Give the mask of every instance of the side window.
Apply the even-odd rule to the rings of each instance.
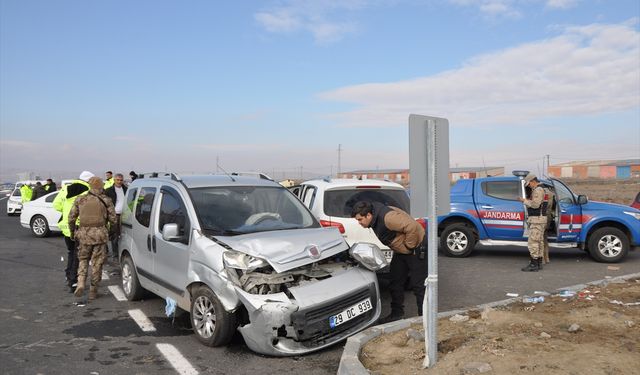
[[[133,212],[135,208],[135,199],[137,191],[137,188],[131,188],[133,189],[128,189],[127,194],[126,200],[126,204],[129,209],[129,210]]]
[[[52,203],[56,197],[57,196],[57,192],[56,194],[53,194],[49,195],[46,199],[45,197],[45,202],[50,203]]]
[[[482,189],[485,195],[500,199],[517,201],[520,196],[520,188],[519,181],[486,181],[482,183]]]
[[[141,188],[135,209],[135,217],[138,222],[145,227],[149,227],[150,224],[151,212],[155,195],[155,188]]]
[[[183,236],[189,231],[190,223],[183,202],[173,194],[163,190],[158,226],[158,231],[161,232],[165,224],[173,223],[178,224],[179,232],[179,236]]]
[[[554,181],[555,192],[556,196],[556,200],[561,203],[570,204],[575,204],[573,195],[569,189],[561,183],[557,181]]]
[[[305,205],[311,209],[313,207],[313,203],[315,198],[316,191],[316,187],[311,186],[307,186],[307,187],[304,191],[302,200]]]
[[[18,188],[13,191],[12,196],[17,197],[21,196],[21,192],[19,188]]]

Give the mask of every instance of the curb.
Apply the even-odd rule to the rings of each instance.
[[[418,316],[371,327],[347,339],[340,362],[337,375],[369,375],[370,373],[362,364],[359,359],[359,355],[362,347],[369,341],[381,335],[394,332],[408,328],[412,325],[422,323],[422,317]],[[605,286],[610,283],[623,282],[629,279],[640,278],[640,273],[635,273],[609,278],[608,278],[556,289],[557,291],[562,290],[569,290],[577,292],[590,286]],[[454,310],[443,312],[437,314],[438,319],[468,312],[470,310],[482,310],[488,307],[504,306],[523,299],[521,296],[507,299],[478,305],[471,308]],[[550,293],[545,293],[544,295],[550,295]]]

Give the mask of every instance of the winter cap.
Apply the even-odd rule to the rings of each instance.
[[[535,174],[529,173],[529,175],[528,173],[524,179],[525,183],[525,184],[529,184],[532,180],[537,178]]]
[[[91,177],[88,181],[89,185],[92,190],[102,190],[104,185],[104,184],[101,178],[99,177],[93,176],[95,177]]]
[[[84,171],[80,174],[79,179],[80,179],[86,182],[88,182],[91,177],[94,177],[94,174],[88,171]]]

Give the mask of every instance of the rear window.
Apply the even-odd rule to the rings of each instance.
[[[330,190],[325,192],[324,203],[324,213],[329,216],[348,218],[351,217],[351,211],[353,206],[359,201],[377,202],[387,206],[393,206],[401,209],[406,212],[409,212],[409,199],[407,193],[403,190],[363,189],[346,189],[344,190]]]

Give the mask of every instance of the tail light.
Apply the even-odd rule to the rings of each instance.
[[[326,227],[334,227],[338,228],[339,232],[343,234],[345,233],[345,229],[343,225],[342,224],[338,222],[334,222],[326,220],[320,220],[320,222],[321,226]]]
[[[427,227],[427,222],[425,218],[419,218],[415,220],[423,227],[426,231]]]

